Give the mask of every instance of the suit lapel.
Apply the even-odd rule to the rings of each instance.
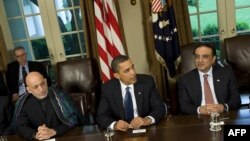
[[[28,61],[28,66],[29,72],[33,71],[34,70],[33,67],[32,62]]]
[[[15,71],[10,75],[14,75],[15,76],[14,79],[15,77],[18,81],[13,80],[13,82],[17,83],[14,85],[18,86],[19,80],[19,65],[17,61],[15,65],[12,66],[14,67],[13,71]]]
[[[192,89],[195,90],[196,97],[196,101],[200,104],[202,100],[202,92],[200,78],[197,68],[194,72],[192,78],[191,76],[191,80],[194,81],[191,83],[195,84],[191,86],[195,87]]]
[[[114,101],[116,106],[117,104],[117,108],[114,109],[117,109],[119,114],[122,119],[125,119],[125,109],[123,103],[122,93],[120,84],[119,80],[117,80],[114,87]]]
[[[143,108],[142,110],[143,96],[144,91],[143,90],[143,86],[141,85],[137,82],[134,84],[134,91],[137,107],[138,114],[140,117],[140,113],[141,115]]]
[[[213,67],[213,79],[214,87],[215,95],[219,103],[219,100],[217,94],[220,93],[221,87],[220,83],[221,79],[220,74],[218,72],[216,67]]]

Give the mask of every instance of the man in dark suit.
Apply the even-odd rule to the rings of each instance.
[[[126,131],[130,128],[136,129],[142,126],[145,126],[157,123],[165,116],[166,112],[165,106],[160,97],[155,85],[154,79],[151,76],[145,75],[136,74],[135,68],[133,62],[126,56],[120,55],[113,60],[111,64],[115,79],[110,80],[102,86],[101,100],[100,101],[97,112],[97,121],[99,125],[103,128],[110,128],[114,130]],[[125,103],[127,103],[126,96],[127,93],[131,95],[132,111],[128,111]],[[132,112],[132,116],[128,114]]]
[[[11,100],[9,96],[0,96],[0,135],[4,135],[9,133],[6,130],[10,123],[11,123],[12,115],[12,104]]]
[[[15,117],[16,121],[14,122],[16,126],[17,132],[19,135],[24,137],[30,140],[32,139],[43,140],[55,137],[63,134],[78,125],[80,125],[83,117],[69,96],[69,94],[67,94],[60,89],[48,88],[46,79],[38,72],[31,72],[26,76],[27,89],[29,93],[24,94],[16,104]]]
[[[235,77],[233,72],[230,66],[222,67],[216,64],[216,50],[212,45],[208,43],[203,44],[199,44],[195,49],[193,53],[194,55],[194,61],[196,68],[180,77],[178,81],[178,92],[180,108],[182,113],[189,114],[199,114],[210,115],[211,112],[218,112],[220,113],[224,111],[240,109],[241,101],[237,86]]]
[[[2,73],[1,71],[0,74],[0,96],[6,96],[8,93],[7,87],[6,87],[3,74]]]
[[[12,103],[9,97],[9,95],[7,95],[7,91],[8,92],[6,87],[5,84],[2,74],[0,72],[0,94],[1,92],[0,97],[0,135],[2,135],[7,134],[5,130],[6,130],[7,126],[8,127],[11,120],[12,114]]]
[[[18,100],[20,96],[21,96],[26,93],[25,84],[23,76],[23,71],[27,72],[26,73],[34,71],[37,71],[41,73],[47,80],[48,85],[50,86],[52,82],[47,73],[43,64],[39,62],[29,61],[27,60],[27,56],[25,50],[25,48],[21,46],[18,46],[13,50],[14,56],[16,60],[12,62],[7,65],[7,70],[6,74],[7,86],[12,96],[12,101],[14,102]]]

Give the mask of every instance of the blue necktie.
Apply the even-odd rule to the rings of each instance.
[[[129,92],[130,87],[126,87],[125,102],[124,100],[125,108],[126,120],[129,121],[131,121],[133,119],[134,115],[133,108],[133,104],[131,95],[130,90]]]

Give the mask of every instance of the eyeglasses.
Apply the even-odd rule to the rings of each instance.
[[[16,58],[24,57],[26,54],[27,53],[24,53],[20,55],[15,55]]]

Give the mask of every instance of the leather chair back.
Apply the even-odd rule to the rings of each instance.
[[[245,83],[246,84],[247,82],[250,86],[250,65],[249,60],[250,62],[250,35],[239,35],[241,36],[230,37],[232,38],[227,38],[224,40],[225,50],[226,59],[231,66],[235,73],[239,86]]]
[[[241,96],[242,103],[242,107],[246,106],[250,106],[250,80],[250,62],[249,64],[250,58],[250,35],[240,35],[234,37],[226,38],[224,41],[225,52],[226,60],[231,66],[235,74]]]
[[[195,65],[193,61],[193,52],[195,48],[199,43],[193,42],[195,43],[191,43],[181,46],[180,51],[181,57],[181,61],[179,67],[179,74],[181,75],[186,73],[190,71],[195,68]]]
[[[76,103],[80,109],[82,114],[90,119],[91,123],[95,123],[95,116],[97,104],[99,102],[100,86],[101,81],[100,80],[99,71],[98,66],[96,60],[92,59],[74,59],[66,61],[57,63],[57,74],[58,86],[65,90],[65,91],[69,93],[72,98]]]
[[[51,72],[50,74],[51,70],[51,66],[52,68],[51,63],[50,61],[45,61],[40,63],[44,64],[43,65],[45,69],[45,70],[49,77],[51,77]]]

